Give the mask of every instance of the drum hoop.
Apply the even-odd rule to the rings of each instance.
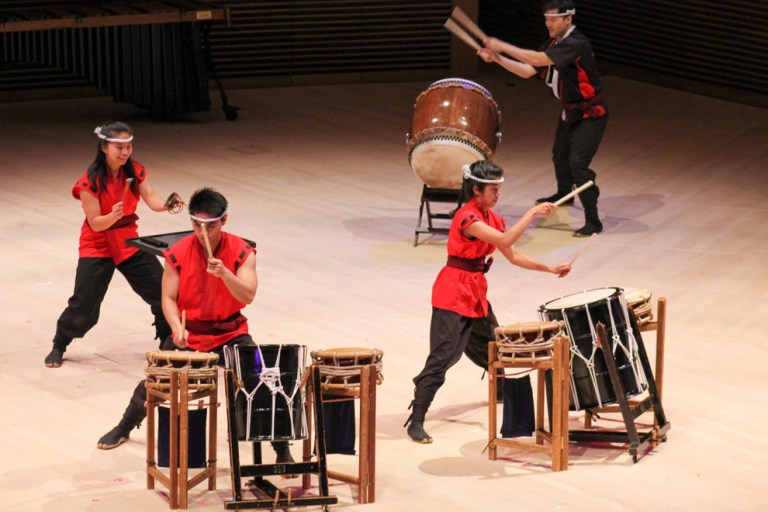
[[[487,159],[493,158],[493,151],[479,138],[467,132],[458,129],[447,127],[435,127],[422,130],[408,141],[409,159],[409,164],[414,150],[425,143],[438,141],[442,140],[462,143],[471,147],[477,151]],[[425,135],[416,142],[418,135]]]
[[[545,303],[540,306],[540,311],[558,311],[569,310],[607,302],[619,295],[623,295],[623,289],[619,287],[605,287],[601,288],[596,288],[562,296],[551,300]],[[556,302],[563,299],[580,295],[582,295],[600,290],[613,290],[613,292],[606,296],[590,301],[563,307],[552,307],[551,305]]]
[[[212,353],[193,351],[167,350],[156,350],[147,352],[145,355],[148,364],[155,363],[164,363],[167,365],[173,362],[182,363],[186,362],[188,367],[193,363],[203,363],[207,366],[214,365],[218,362],[219,357],[216,353]]]

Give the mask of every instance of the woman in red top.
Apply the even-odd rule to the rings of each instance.
[[[487,342],[495,338],[494,329],[499,325],[486,298],[487,284],[485,275],[492,261],[488,256],[498,249],[511,263],[525,269],[551,272],[563,278],[570,270],[570,264],[563,264],[553,267],[533,259],[514,248],[514,244],[536,217],[546,217],[557,208],[553,203],[542,203],[528,210],[519,221],[507,230],[503,217],[490,210],[497,203],[503,178],[503,170],[492,162],[480,161],[464,168],[462,197],[471,199],[454,214],[449,232],[447,248],[448,256],[447,264],[438,275],[433,287],[432,300],[433,311],[430,332],[430,351],[422,372],[413,379],[416,387],[411,405],[413,412],[406,423],[408,436],[418,443],[431,443],[432,439],[423,429],[425,415],[437,391],[443,385],[447,370],[457,363],[464,352],[478,366],[487,369]]]
[[[61,367],[64,352],[73,339],[82,337],[97,323],[102,302],[116,268],[124,275],[131,287],[150,307],[155,319],[156,339],[165,340],[172,331],[163,317],[160,296],[162,267],[156,257],[125,244],[125,239],[138,237],[136,209],[141,198],[154,212],[172,209],[181,204],[181,200],[175,192],[167,201],[160,198],[150,185],[145,167],[131,159],[133,130],[124,123],[109,121],[97,128],[95,132],[99,139],[96,157],[87,170],[73,186],[72,197],[81,201],[85,215],[81,231],[74,291],[58,321],[52,349],[44,361],[47,367]]]

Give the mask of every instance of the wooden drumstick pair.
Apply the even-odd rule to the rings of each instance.
[[[447,30],[474,49],[478,50],[482,47],[471,36],[477,37],[482,44],[487,39],[487,35],[478,27],[460,7],[455,7],[450,17],[446,21],[444,25]]]

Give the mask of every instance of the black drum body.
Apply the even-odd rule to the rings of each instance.
[[[570,295],[547,302],[538,309],[545,320],[562,320],[570,340],[571,359],[570,410],[590,409],[616,403],[617,399],[602,349],[597,346],[596,325],[601,321],[605,326],[607,335],[611,338],[620,379],[627,397],[635,396],[647,389],[647,381],[638,357],[637,346],[642,340],[638,329],[630,314],[621,288],[600,288]]]
[[[232,360],[227,363],[234,368],[238,380],[235,401],[235,409],[237,436],[240,441],[271,441],[307,439],[307,427],[305,401],[305,391],[300,387],[305,369],[306,347],[301,345],[268,345],[242,346],[238,345],[234,349]]]

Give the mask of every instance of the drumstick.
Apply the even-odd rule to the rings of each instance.
[[[483,42],[487,39],[487,36],[475,23],[461,8],[457,6],[454,9],[451,15],[451,17],[463,25],[470,32],[478,38]]]
[[[471,38],[471,36],[464,31],[453,19],[449,18],[444,24],[445,28],[468,45],[478,51],[480,48],[479,44]]]
[[[570,264],[568,265],[572,267],[577,258],[581,255],[597,236],[596,234],[592,234],[588,239],[577,252],[573,257],[569,263]]]
[[[130,189],[131,183],[133,182],[134,178],[126,178],[121,201],[125,202],[126,197]]]
[[[185,341],[186,344],[186,310],[182,310],[181,315],[181,335]]]
[[[201,223],[201,229],[209,259],[214,257],[213,256],[212,251],[210,243],[207,232],[207,223]]]
[[[559,206],[581,192],[594,185],[594,182],[591,180],[584,184],[558,200],[554,204],[555,206]]]

